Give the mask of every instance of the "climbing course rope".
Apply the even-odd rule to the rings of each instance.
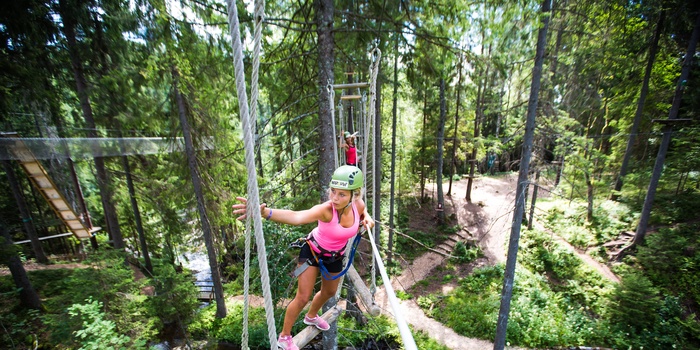
[[[255,125],[257,111],[258,89],[258,76],[260,59],[261,41],[261,30],[264,17],[264,0],[255,0],[254,33],[253,72],[251,79],[250,116],[250,121],[251,125]],[[249,216],[246,221],[245,232],[245,250],[244,273],[244,298],[242,326],[242,350],[249,350],[248,342],[249,340],[248,328],[249,306],[250,273],[251,243],[251,219]]]
[[[405,349],[410,350],[417,349],[417,346],[406,321],[400,311],[400,308],[398,300],[396,296],[390,280],[386,272],[381,258],[378,255],[377,259],[378,268],[382,277],[388,299],[393,310],[394,317],[396,321],[403,343]],[[375,243],[372,230],[369,230],[369,238],[373,251],[373,255],[377,255],[380,253]]]
[[[338,146],[336,141],[337,139],[336,131],[335,116],[335,109],[332,107],[334,106],[335,92],[330,80],[329,80],[326,87],[328,94],[329,101],[330,107],[333,134],[332,136],[334,141],[333,145],[335,168],[339,167],[338,150]]]
[[[344,119],[342,101],[339,101],[337,106],[339,123],[341,130],[346,126]],[[336,161],[335,168],[338,168],[341,164],[345,164],[347,160],[345,156],[345,152],[340,152],[336,148]],[[334,147],[338,147],[337,146],[341,139],[344,140],[344,135],[340,135],[336,137],[334,133],[335,144]],[[340,162],[338,162],[338,154],[340,153]],[[334,129],[335,131],[335,126]]]
[[[371,53],[373,60],[370,65],[370,101],[368,109],[368,118],[369,120],[366,127],[367,133],[365,139],[365,153],[369,154],[367,146],[371,128],[375,124],[376,98],[377,100],[376,91],[376,84],[379,68],[381,56],[381,51],[376,47]],[[376,291],[376,273],[375,269],[377,265],[375,254],[372,255],[371,280],[371,288],[372,296]],[[376,181],[372,181],[373,194],[377,192]],[[372,156],[376,155],[376,142],[373,142]],[[373,161],[373,165],[372,178],[376,173],[376,165]],[[364,164],[367,164],[367,155],[366,157]]]
[[[248,171],[248,191],[247,212],[252,214],[254,230],[257,244],[259,266],[261,277],[268,332],[271,350],[277,349],[276,333],[274,318],[274,311],[271,294],[264,235],[262,231],[262,220],[259,208],[259,197],[257,179],[255,169],[254,142],[245,83],[242,46],[236,5],[234,0],[228,0],[228,20],[233,49],[236,85],[245,150],[246,167]],[[256,10],[256,21],[262,21],[263,16],[262,11]],[[255,68],[252,76],[257,76],[259,72]],[[256,0],[256,9],[261,8],[258,4]],[[246,328],[243,333],[248,333]]]

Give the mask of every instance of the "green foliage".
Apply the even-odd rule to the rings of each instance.
[[[338,320],[339,335],[338,340],[338,347],[357,346],[360,344],[364,344],[367,339],[371,340],[388,342],[394,345],[401,338],[397,326],[385,316],[380,316],[371,319],[366,325],[357,324],[353,318],[345,317],[340,317]]]
[[[614,329],[621,334],[625,335],[624,339],[620,338],[615,339],[616,345],[621,346],[630,346],[642,348],[665,349],[676,348],[689,349],[690,343],[687,334],[690,330],[688,323],[694,323],[697,328],[697,321],[683,322],[683,311],[678,299],[672,296],[660,297],[658,289],[652,285],[651,281],[641,274],[631,273],[623,278],[622,282],[616,289],[612,298],[608,316]],[[696,333],[694,342],[697,343],[698,339]]]
[[[396,290],[396,295],[399,300],[409,300],[413,298],[413,295],[404,291],[405,290]]]
[[[434,307],[428,298],[421,306],[433,308],[433,315],[439,321],[446,324],[458,333],[466,336],[487,339],[491,337],[495,329],[497,312],[499,307],[498,286],[502,277],[497,274],[504,272],[501,268],[491,267],[476,270],[473,275],[465,277],[460,283],[460,287],[445,298],[438,299],[442,301]]]
[[[472,246],[466,243],[460,241],[456,243],[452,253],[454,257],[452,258],[456,263],[466,264],[471,262],[484,255],[480,247],[476,245]]]
[[[218,319],[212,316],[215,312],[215,306],[211,305],[200,313],[202,316],[190,326],[190,330],[197,334],[202,334],[208,330],[209,336],[219,341],[235,344],[241,344],[243,307],[242,303],[235,303],[233,307],[229,307],[226,318]],[[257,350],[270,349],[269,341],[267,331],[265,312],[263,308],[249,308],[248,331],[249,343],[252,349]]]
[[[696,209],[700,207],[700,192],[696,191],[687,191],[681,195],[670,192],[665,192],[659,193],[655,196],[654,209],[651,214],[649,225],[665,225],[693,220],[697,218]]]
[[[575,277],[577,268],[581,265],[580,259],[564,248],[554,242],[551,236],[541,231],[534,230],[525,232],[521,237],[521,242],[522,252],[519,256],[520,261],[535,272],[549,275],[553,278],[559,280],[566,280]]]
[[[409,236],[414,239],[413,240],[400,235],[395,235],[395,252],[397,255],[401,255],[405,258],[411,260],[427,251],[426,247],[429,248],[433,248],[440,243],[438,235],[415,230],[405,233]],[[418,241],[419,243],[415,242],[414,240]]]
[[[643,245],[638,247],[637,262],[643,269],[645,276],[668,295],[673,295],[681,299],[681,304],[700,305],[700,287],[697,282],[700,277],[700,252],[698,248],[700,244],[700,239],[697,234],[699,225],[693,224],[687,225],[679,225],[672,229],[661,229],[657,232],[648,234]],[[698,327],[698,323],[692,316],[681,317],[681,321],[691,329]],[[700,339],[697,332],[689,331],[695,339]]]
[[[594,244],[594,234],[584,225],[586,216],[586,207],[583,205],[563,206],[556,206],[547,213],[547,227],[573,245],[580,248],[585,248],[590,244]]]
[[[556,200],[549,204],[553,208],[548,211],[546,219],[546,227],[579,249],[586,249],[591,246],[599,246],[617,238],[621,232],[631,230],[637,219],[637,214],[632,212],[629,206],[625,204],[608,200],[601,201],[593,210],[593,219],[591,223],[586,222],[586,205],[578,202],[571,203],[561,200]]]
[[[3,337],[12,336],[10,340],[19,345],[36,334],[40,343],[48,343],[57,348],[87,348],[112,341],[128,348],[143,348],[146,342],[156,340],[158,331],[163,327],[164,322],[171,323],[176,320],[186,322],[193,314],[198,305],[195,290],[189,276],[175,273],[173,267],[154,258],[155,274],[153,280],[145,279],[135,282],[133,270],[124,264],[123,254],[109,250],[102,250],[92,254],[87,262],[92,267],[81,269],[58,269],[29,271],[28,275],[33,286],[39,291],[45,310],[41,315],[24,312],[6,312],[15,308],[14,304],[0,304],[3,315],[12,315],[0,319],[8,331]],[[0,293],[15,293],[10,276],[0,277]],[[141,288],[149,284],[153,285],[157,292],[155,296],[149,297],[141,293]]]
[[[69,315],[79,319],[82,323],[82,328],[73,332],[79,340],[81,350],[118,349],[125,349],[130,340],[127,336],[118,334],[114,321],[106,319],[102,303],[88,298],[84,304],[74,304],[67,309]],[[139,345],[133,344],[131,348],[142,348],[144,344]]]
[[[416,302],[418,306],[422,308],[427,316],[432,317],[434,317],[434,308],[439,298],[435,296],[431,295],[427,296],[419,296]]]
[[[364,348],[371,345],[376,346],[386,346],[386,348],[396,349],[400,348],[400,343],[401,337],[397,327],[393,320],[384,316],[371,318],[366,324],[357,324],[354,318],[350,317],[339,317],[338,322],[339,335],[338,338],[338,348]],[[414,339],[418,348],[428,350],[447,350],[447,347],[440,345],[427,334],[413,330]]]
[[[193,316],[199,304],[197,297],[198,291],[196,286],[192,282],[192,276],[185,274],[176,272],[173,265],[157,260],[154,266],[154,278],[150,280],[155,289],[155,295],[149,298],[147,305],[148,314],[156,317],[158,324],[187,323]]]
[[[0,325],[4,329],[0,337],[0,343],[5,344],[9,344],[14,348],[31,348],[35,347],[35,342],[43,343],[42,335],[43,327],[41,320],[41,315],[39,310],[14,308],[12,313],[7,311],[12,306],[5,304],[11,300],[17,300],[18,291],[0,294],[5,301],[0,305]]]

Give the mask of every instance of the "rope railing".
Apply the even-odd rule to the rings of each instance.
[[[403,342],[404,348],[407,350],[417,350],[417,346],[408,325],[401,312],[399,303],[383,263],[374,239],[372,230],[370,229],[368,233],[369,238],[379,271],[381,275],[386,292],[389,301]]]
[[[264,0],[256,0],[254,11],[255,15],[254,34],[253,73],[251,77],[250,115],[249,117],[251,125],[255,125],[257,110],[257,102],[259,94],[258,83],[258,77],[260,58],[262,23],[264,19],[264,10],[265,4]],[[251,245],[251,219],[249,216],[246,221],[245,232],[245,254],[244,277],[244,306],[242,318],[242,338],[241,345],[243,350],[248,350],[249,335],[248,333],[249,309],[250,269]]]
[[[257,244],[258,259],[262,285],[268,332],[271,350],[277,349],[277,338],[274,317],[274,308],[272,301],[265,243],[265,239],[262,230],[262,220],[259,208],[259,198],[257,178],[255,165],[254,144],[246,87],[243,59],[243,53],[236,5],[234,0],[228,0],[228,17],[234,60],[236,86],[245,150],[246,167],[248,171],[248,189],[247,212],[252,214],[255,236]],[[258,71],[254,71],[252,75],[257,75]]]

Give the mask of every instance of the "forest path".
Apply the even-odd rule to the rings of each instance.
[[[453,181],[451,196],[447,197],[448,182],[444,183],[446,217],[454,213],[462,230],[453,235],[449,241],[460,240],[472,240],[477,242],[482,249],[490,265],[505,262],[506,252],[506,242],[510,233],[511,214],[514,205],[516,173],[500,177],[482,177],[475,179],[471,194],[472,202],[468,203],[465,199],[467,180]],[[489,341],[461,336],[445,325],[427,316],[414,300],[399,300],[400,308],[407,322],[416,329],[424,332],[439,343],[453,350],[481,350],[493,348],[493,343]],[[392,285],[395,290],[410,293],[410,288],[433,273],[435,268],[441,265],[446,258],[442,255],[432,252],[428,252],[419,257],[403,269],[403,274],[392,279]],[[393,317],[386,293],[384,288],[379,288],[375,296],[375,301],[389,317]],[[444,293],[455,287],[449,284],[441,286]],[[507,347],[507,349],[522,349],[515,347]],[[435,184],[426,184],[428,189]]]
[[[467,184],[467,180],[453,181],[451,194],[448,198],[449,183],[445,182],[443,186],[445,197],[446,216],[454,214],[462,230],[453,235],[448,241],[469,240],[477,242],[486,257],[477,262],[474,266],[493,265],[506,262],[507,245],[512,227],[512,214],[515,202],[516,185],[518,173],[495,177],[479,177],[474,180],[471,193],[471,203],[465,199]],[[455,350],[480,350],[493,348],[493,343],[484,340],[464,337],[437,321],[425,315],[422,309],[412,300],[399,301],[402,312],[408,323],[418,330],[425,332],[441,344]],[[435,269],[443,263],[446,258],[442,255],[428,251],[404,268],[402,275],[393,278],[392,285],[395,290],[410,293],[410,289],[419,282],[436,273]],[[594,268],[604,277],[613,281],[620,281],[607,266],[595,260],[584,252],[574,247],[557,235],[553,234],[556,240],[581,258],[585,263]],[[374,299],[386,315],[393,317],[384,288],[379,288]],[[446,294],[457,285],[453,282],[428,288],[435,292],[441,291]],[[427,189],[434,188],[435,184],[426,184]],[[544,228],[535,221],[538,228]],[[521,349],[514,346],[507,349]]]
[[[28,271],[40,270],[63,269],[90,268],[91,266],[80,263],[66,263],[50,264],[46,265],[37,263],[33,261],[23,263],[23,265],[25,270]],[[8,267],[3,264],[0,268],[0,276],[8,275],[11,273]]]

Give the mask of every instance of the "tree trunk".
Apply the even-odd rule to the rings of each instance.
[[[538,194],[538,190],[539,186],[538,183],[540,176],[540,170],[537,170],[536,173],[535,178],[535,182],[533,185],[533,190],[531,203],[530,208],[529,218],[527,227],[529,231],[530,229],[531,231],[534,220],[534,213]]]
[[[64,33],[66,37],[69,54],[73,73],[76,83],[76,92],[79,98],[82,113],[86,123],[88,137],[97,138],[96,125],[93,115],[88,93],[87,81],[84,74],[81,60],[78,53],[75,29],[76,24],[74,19],[70,14],[71,10],[67,7],[66,0],[60,0],[59,5],[63,22]],[[109,183],[110,183],[103,158],[95,155],[94,160],[97,177],[97,182],[100,193],[108,231],[112,238],[115,249],[123,249],[125,245],[124,243],[115,209],[113,202],[112,193]]]
[[[593,215],[594,193],[594,189],[590,172],[586,171],[584,173],[587,190],[587,211],[586,219],[587,223],[593,223]]]
[[[438,222],[441,226],[445,224],[444,199],[442,183],[443,157],[444,133],[446,114],[445,87],[445,82],[444,78],[440,78],[440,115],[439,124],[437,132],[437,160],[436,158],[437,166],[436,173],[437,195],[437,214]]]
[[[46,255],[43,249],[34,225],[31,214],[14,172],[10,160],[1,160],[7,176],[8,183],[17,204],[26,234],[31,243],[32,249],[38,262],[42,264],[48,264],[49,260]]]
[[[544,0],[541,7],[542,23],[538,33],[538,37],[534,68],[533,66],[531,89],[528,105],[524,139],[517,186],[512,228],[509,242],[500,307],[494,344],[494,350],[503,350],[505,346],[507,326],[511,300],[519,241],[526,194],[529,167],[532,151],[538,102],[538,97],[541,81],[547,34],[550,18],[549,14],[551,6],[550,0]]]
[[[617,200],[623,185],[624,178],[627,174],[627,170],[632,153],[634,144],[637,138],[637,134],[642,115],[643,109],[648,91],[650,78],[658,47],[659,38],[663,29],[666,11],[662,11],[658,20],[649,51],[648,58],[640,94],[634,119],[631,128],[626,148],[618,177],[613,191],[611,195],[611,200]]]
[[[319,185],[321,189],[328,188],[335,167],[335,155],[333,151],[335,142],[333,138],[334,132],[333,127],[332,112],[333,104],[327,91],[327,86],[334,84],[334,43],[333,20],[334,4],[332,0],[316,0],[314,4],[316,9],[316,19],[318,40],[319,112],[320,151],[319,158]],[[337,345],[337,322],[333,322],[330,329],[323,333],[323,344],[325,349],[335,349]],[[323,307],[324,312],[335,305],[338,301],[333,296]],[[325,200],[326,193],[322,189],[320,193],[321,201]]]
[[[456,157],[456,151],[458,147],[458,138],[459,114],[461,98],[460,93],[461,86],[462,80],[462,75],[463,55],[464,54],[460,53],[460,58],[458,66],[458,79],[457,88],[455,117],[453,137],[453,143],[451,159],[450,175],[448,191],[447,192],[447,196],[451,196],[453,178],[455,173]]]
[[[423,94],[423,116],[421,132],[421,138],[420,155],[421,153],[420,162],[421,166],[420,173],[420,181],[421,195],[420,199],[422,203],[425,198],[425,184],[426,176],[425,172],[428,167],[425,163],[425,157],[423,156],[425,153],[425,139],[427,119],[427,90],[424,89]]]
[[[144,259],[145,267],[148,273],[152,276],[153,270],[151,262],[140,213],[137,200],[128,158],[126,155],[121,155],[123,166],[126,177],[127,184],[132,210],[134,214],[135,223],[138,235],[140,246]],[[122,146],[122,154],[124,154],[124,149],[123,144],[119,144]],[[122,138],[121,132],[120,132],[118,137]]]
[[[394,57],[393,87],[392,116],[391,166],[390,183],[390,202],[389,223],[389,227],[387,253],[387,265],[391,266],[392,262],[393,248],[394,228],[395,182],[396,147],[397,110],[398,90],[398,54],[399,56],[398,47],[399,38],[396,38]]]
[[[316,12],[316,17],[318,41],[319,97],[319,135],[320,139],[319,160],[319,184],[322,189],[328,188],[333,173],[335,169],[335,157],[333,151],[334,148],[332,110],[334,101],[330,100],[327,90],[328,84],[334,84],[334,43],[333,20],[334,4],[332,0],[315,0]],[[325,201],[325,191],[322,190],[320,200]]]
[[[488,84],[488,77],[490,68],[488,65],[482,79],[479,79],[479,84],[477,92],[475,113],[474,130],[474,137],[472,150],[469,161],[470,165],[466,196],[465,197],[468,202],[471,203],[471,194],[475,173],[475,169],[477,161],[477,141],[480,135],[480,124],[482,120],[483,114],[484,97],[486,88]],[[485,49],[482,46],[482,57]],[[486,35],[482,32],[482,38]]]
[[[9,256],[5,262],[9,268],[16,286],[19,290],[20,300],[21,305],[27,308],[41,310],[41,301],[38,294],[31,283],[19,257],[17,254],[8,230],[4,223],[0,223],[0,229],[3,239],[4,251],[9,252]]]
[[[201,226],[209,261],[214,287],[216,303],[216,318],[224,318],[226,315],[226,309],[218,262],[211,228],[206,209],[202,183],[198,167],[192,139],[191,130],[187,117],[186,107],[184,99],[179,89],[179,72],[177,67],[172,67],[173,85],[173,89],[178,109],[179,118],[181,125],[185,142],[185,148],[189,170],[192,180],[199,213]]]
[[[632,246],[635,246],[642,243],[645,236],[657,186],[663,169],[665,157],[671,140],[672,125],[669,122],[665,127],[650,182],[637,229]],[[696,19],[692,34],[685,57],[680,77],[679,77],[668,119],[673,120],[677,118],[682,98],[684,87],[690,75],[697,43],[700,36],[700,13]]]

